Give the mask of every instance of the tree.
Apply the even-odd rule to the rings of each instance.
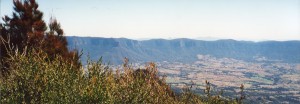
[[[50,19],[49,29],[47,32],[47,26],[43,19],[43,13],[37,8],[39,7],[35,0],[13,0],[14,7],[14,11],[12,17],[6,15],[3,19],[4,23],[0,23],[0,37],[2,38],[0,42],[0,59],[2,59],[2,67],[1,69],[2,73],[8,72],[8,65],[5,59],[8,58],[8,50],[14,51],[19,50],[17,51],[22,52],[27,51],[23,49],[40,49],[48,54],[51,57],[49,58],[59,55],[65,59],[64,61],[70,62],[79,67],[80,63],[79,62],[79,56],[77,51],[69,51],[67,47],[67,43],[66,39],[63,35],[63,31],[60,26],[56,19]]]
[[[50,21],[49,28],[49,32],[47,32],[44,38],[44,42],[42,44],[42,50],[44,50],[50,57],[52,59],[57,55],[58,55],[62,56],[65,60],[64,61],[72,62],[76,67],[80,67],[80,63],[79,58],[80,58],[77,51],[73,50],[74,51],[69,51],[67,47],[68,44],[66,39],[63,35],[64,33],[56,19],[51,18]]]

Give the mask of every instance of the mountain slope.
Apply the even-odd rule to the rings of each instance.
[[[97,60],[102,56],[104,62],[109,62],[113,64],[118,64],[122,63],[123,58],[126,57],[130,59],[130,62],[138,62],[161,61],[181,62],[186,63],[193,62],[197,60],[197,54],[201,54],[210,55],[217,57],[223,57],[232,58],[250,61],[255,61],[255,58],[260,57],[264,57],[270,60],[277,60],[285,62],[293,63],[300,62],[300,41],[283,41],[285,42],[275,41],[254,42],[248,41],[224,40],[211,41],[207,41],[187,39],[182,38],[182,39],[167,40],[161,39],[156,39],[140,41],[122,38],[109,38],[87,37],[67,37],[70,49],[74,49],[83,50],[82,60],[84,61],[88,58],[85,56],[89,55],[92,60]]]

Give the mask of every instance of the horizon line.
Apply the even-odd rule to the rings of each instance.
[[[295,39],[283,40],[267,39],[256,40],[246,39],[239,39],[229,38],[225,38],[209,37],[202,37],[194,38],[180,37],[176,37],[172,38],[174,37],[166,38],[155,38],[157,37],[149,38],[137,38],[121,37],[111,37],[95,36],[85,36],[69,35],[64,35],[67,37],[74,37],[91,38],[105,38],[109,39],[107,38],[118,39],[127,39],[140,41],[153,40],[157,40],[161,39],[164,40],[168,40],[185,39],[194,40],[211,41],[227,40],[242,41],[258,42],[273,41],[283,42],[288,41],[300,41],[300,38],[299,40]]]

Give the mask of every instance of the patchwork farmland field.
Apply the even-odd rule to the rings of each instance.
[[[212,83],[213,88],[213,92],[216,94],[222,90],[224,91],[223,97],[231,98],[236,96],[231,95],[238,95],[239,91],[239,87],[242,83],[245,87],[245,91],[247,98],[246,100],[249,102],[270,103],[282,103],[286,102],[293,103],[299,102],[300,96],[300,64],[294,64],[282,63],[279,61],[265,60],[261,60],[254,62],[247,62],[245,61],[227,58],[217,58],[207,55],[198,55],[199,60],[191,64],[175,63],[177,62],[172,63],[166,62],[158,63],[159,70],[161,75],[167,75],[167,81],[175,90],[179,91],[183,88],[191,85],[195,86],[194,91],[198,93],[203,93],[203,89],[205,89],[205,82],[206,80]]]

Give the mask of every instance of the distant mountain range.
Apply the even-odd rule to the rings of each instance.
[[[242,41],[238,41],[229,39],[223,40],[208,41],[188,39],[183,38],[170,40],[161,39],[143,40],[141,41],[123,38],[110,38],[88,37],[67,37],[68,45],[70,49],[74,49],[83,50],[83,54],[82,59],[83,63],[87,63],[86,62],[88,54],[92,60],[98,60],[101,56],[104,62],[110,62],[110,64],[121,64],[125,56],[133,63],[138,62],[160,61],[179,62],[187,63],[196,62],[198,54],[209,55],[219,58],[231,58],[243,60],[248,61],[256,61],[259,59],[278,61],[290,63],[300,63],[300,41],[266,41],[260,42]]]

